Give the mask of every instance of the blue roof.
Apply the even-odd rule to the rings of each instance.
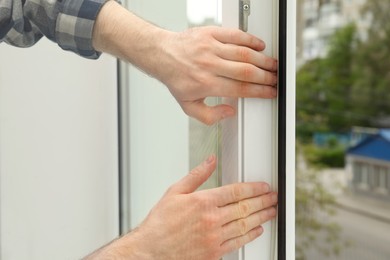
[[[364,140],[355,146],[348,149],[347,154],[361,156],[370,158],[374,159],[390,161],[390,130],[386,129],[382,129],[384,130],[380,130],[378,134],[369,137]]]

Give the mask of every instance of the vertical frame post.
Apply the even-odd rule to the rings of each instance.
[[[224,257],[225,260],[238,259],[295,259],[295,171],[295,0],[276,0],[272,1],[260,0],[251,0],[251,14],[248,20],[248,32],[264,40],[268,46],[264,54],[279,58],[279,96],[277,101],[254,99],[224,100],[224,102],[234,104],[238,112],[237,117],[224,122],[222,128],[222,184],[245,181],[267,181],[279,193],[278,216],[277,222],[264,224],[265,231],[262,236],[239,251]],[[239,28],[239,9],[237,5],[239,0],[225,0],[223,4],[223,11],[222,24],[226,27]]]

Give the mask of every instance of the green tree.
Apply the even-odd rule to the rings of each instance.
[[[366,126],[381,127],[378,123],[378,119],[390,116],[390,93],[389,89],[390,85],[390,16],[387,14],[390,9],[390,1],[376,0],[367,1],[362,11],[362,19],[370,25],[367,31],[362,33],[361,38],[362,38],[357,47],[358,51],[356,54],[356,62],[354,67],[357,77],[355,81],[352,97],[356,105],[353,112],[362,119],[361,124]]]
[[[336,132],[342,132],[349,131],[352,124],[354,124],[356,121],[351,113],[351,109],[353,106],[353,101],[351,97],[352,93],[353,84],[355,80],[355,76],[353,71],[354,59],[356,51],[356,28],[354,24],[350,24],[337,31],[331,39],[329,45],[329,51],[327,56],[323,62],[323,79],[325,87],[324,91],[326,100],[326,112],[328,119],[328,130]]]
[[[328,54],[325,58],[313,60],[304,65],[297,73],[297,133],[301,140],[306,141],[310,138],[314,132],[322,132],[327,131],[338,132],[347,131],[356,120],[351,112],[354,102],[352,99],[353,85],[355,78],[355,73],[353,69],[356,50],[356,27],[352,24],[337,31],[330,41]]]
[[[322,72],[323,60],[319,59],[315,59],[307,63],[298,71],[296,81],[297,93],[296,97],[297,115],[297,135],[301,141],[306,142],[310,141],[314,132],[323,131],[328,131],[328,122],[327,117],[324,112],[325,101],[324,96],[324,86],[322,78],[323,73]]]
[[[333,195],[329,193],[322,183],[317,170],[312,168],[305,171],[300,169],[297,173],[296,198],[296,259],[301,260],[306,260],[306,252],[309,248],[327,256],[338,255],[343,246],[347,246],[346,241],[340,241],[340,226],[334,223],[332,218],[335,214],[334,208],[335,204],[335,199]]]

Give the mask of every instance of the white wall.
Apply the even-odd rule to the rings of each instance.
[[[97,61],[86,60],[72,53],[64,52],[55,44],[44,39],[32,48],[22,49],[11,47],[3,43],[0,47],[0,213],[0,259],[77,259],[112,239],[118,234],[117,135],[116,86],[116,61],[111,57],[103,56]]]

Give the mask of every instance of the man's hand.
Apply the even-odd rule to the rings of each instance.
[[[236,111],[229,105],[220,105],[213,107],[209,107],[204,103],[205,97],[241,97],[264,98],[274,98],[277,94],[276,88],[277,80],[276,72],[277,68],[277,63],[275,59],[268,57],[261,52],[265,47],[265,43],[251,35],[238,30],[218,27],[200,27],[187,30],[181,33],[174,33],[163,43],[165,52],[161,54],[159,62],[160,68],[157,72],[158,79],[165,83],[186,114],[196,118],[206,124],[213,124],[221,119],[234,115]]]
[[[97,18],[93,35],[93,43],[96,50],[110,53],[133,64],[165,84],[181,106],[184,112],[206,124],[210,125],[222,119],[236,114],[232,106],[224,104],[209,108],[204,102],[206,97],[237,97],[270,98],[276,97],[276,76],[277,64],[276,60],[263,54],[265,46],[264,42],[253,36],[236,29],[230,29],[218,27],[201,27],[192,29],[179,33],[164,30],[144,21],[131,13],[114,1],[108,1],[103,7]]]
[[[178,259],[182,260],[191,259],[200,259],[215,260],[219,259],[224,255],[237,249],[261,235],[263,231],[261,225],[276,216],[276,211],[274,206],[277,202],[277,194],[270,191],[269,185],[264,183],[242,183],[225,186],[209,190],[195,191],[198,187],[208,179],[216,167],[216,158],[212,155],[208,160],[197,167],[181,180],[169,188],[157,205],[153,208],[145,220],[137,229],[97,252],[88,259]]]

